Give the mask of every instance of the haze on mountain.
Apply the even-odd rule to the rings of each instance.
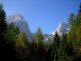
[[[27,38],[28,38],[28,39],[30,43],[32,39],[32,35],[33,37],[34,33],[32,33],[27,22],[24,18],[23,15],[19,14],[21,13],[17,13],[9,16],[7,16],[7,21],[8,23],[12,23],[18,27],[19,27],[19,29],[20,31],[25,33]],[[53,32],[49,34],[44,34],[44,38],[46,42],[50,36],[51,38],[53,34],[54,35],[57,30],[57,32],[59,36],[60,34],[60,36],[65,33],[68,33],[69,31],[68,25],[62,22],[61,21],[58,25],[57,29],[56,30],[56,31]]]
[[[14,15],[7,16],[7,21],[8,23],[12,23],[18,27],[20,31],[25,33],[25,34],[29,41],[30,39],[30,42],[32,38],[32,34],[28,24],[24,18],[21,14],[17,13],[18,14],[12,14]]]
[[[57,30],[58,35],[60,35],[60,36],[69,32],[70,28],[69,28],[68,24],[61,22],[60,22],[55,32],[50,33],[53,35],[55,35],[55,33]]]
[[[77,7],[78,9],[79,4],[81,1],[81,0],[61,0],[63,1],[59,0],[50,0],[52,1],[48,0],[36,0],[30,1],[32,0],[0,0],[1,1],[2,1],[2,2],[4,6],[5,11],[6,9],[6,14],[8,15],[15,14],[13,13],[17,12],[21,13],[24,17],[25,19],[28,23],[32,32],[34,33],[37,27],[39,26],[42,30],[44,34],[48,34],[52,32],[56,31],[56,30],[60,21],[61,22],[67,23],[69,14],[72,12],[76,15],[78,10]]]

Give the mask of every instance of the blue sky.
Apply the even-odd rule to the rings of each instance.
[[[0,0],[0,2],[2,2],[4,6],[4,8],[6,12],[7,15],[11,15],[15,13],[19,13],[23,15],[26,21],[28,22],[31,32],[35,32],[38,26],[39,27],[42,29],[42,32],[48,34],[54,31],[55,31],[58,26],[59,23],[62,22],[67,23],[68,21],[68,17],[71,12],[74,12],[72,13],[77,14],[79,8],[78,8],[81,1],[81,0]]]

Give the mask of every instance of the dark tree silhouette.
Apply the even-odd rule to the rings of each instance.
[[[0,4],[0,61],[6,61],[4,60],[8,61],[6,60],[10,61],[14,61],[13,55],[14,57],[14,52],[11,45],[7,43],[7,39],[6,41],[5,37],[7,29],[6,16],[6,14],[3,8],[3,6],[4,5]]]

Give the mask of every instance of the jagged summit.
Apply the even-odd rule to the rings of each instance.
[[[10,23],[12,22],[14,25],[18,26],[21,32],[24,32],[29,40],[32,38],[32,35],[28,24],[25,20],[23,16],[21,14],[17,13],[18,14],[14,14],[7,17],[7,22]]]
[[[68,25],[62,22],[60,23],[59,24],[56,30],[59,35],[61,36],[63,34],[68,33],[69,30]],[[53,35],[56,33],[54,32],[50,33]]]
[[[33,34],[31,32],[28,24],[25,20],[23,16],[21,14],[17,13],[18,14],[11,15],[7,17],[7,22],[9,23],[13,22],[16,26],[18,26],[21,32],[24,32],[29,40],[32,40],[32,38]],[[55,32],[50,33],[52,34],[46,35],[49,36],[54,35],[56,31],[57,31],[57,32],[60,36],[65,33],[68,33],[69,30],[68,25],[62,22],[60,22]],[[32,41],[28,41],[30,42]]]
[[[8,16],[7,17],[7,22],[9,23],[17,21],[25,21],[23,17],[20,13],[15,13],[15,14]]]

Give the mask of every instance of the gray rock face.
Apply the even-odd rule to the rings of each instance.
[[[69,32],[69,28],[67,24],[63,23],[60,23],[56,30],[59,35],[61,36],[61,35]],[[53,35],[56,33],[54,32],[50,33]]]
[[[69,31],[68,25],[64,23],[60,23],[57,29],[57,33],[60,35],[70,32]]]
[[[21,14],[15,14],[7,17],[7,22],[10,23],[12,22],[14,24],[18,27],[20,28],[18,29],[22,32],[24,32],[29,41],[30,42],[31,42],[32,36],[30,29],[27,22],[26,22]]]

